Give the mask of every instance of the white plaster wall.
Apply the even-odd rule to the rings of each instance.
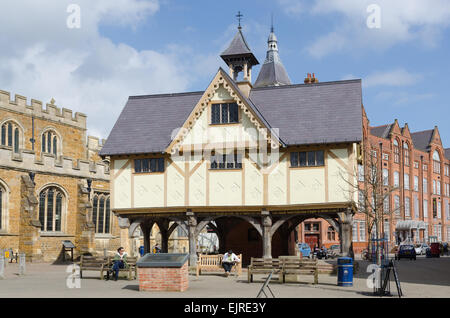
[[[287,174],[286,170],[287,160],[285,159],[280,162],[277,168],[272,171],[268,178],[268,203],[271,205],[281,205],[287,203]]]
[[[185,203],[184,199],[185,193],[185,183],[184,176],[179,173],[176,168],[172,165],[168,165],[166,169],[167,177],[167,206],[183,206]]]
[[[164,175],[159,173],[157,174],[135,175],[134,178],[134,206],[135,208],[152,206],[155,207],[161,206],[160,207],[164,206]]]
[[[325,168],[316,168],[310,169],[304,168],[306,169],[290,169],[291,176],[290,177],[291,188],[290,195],[291,203],[294,204],[320,203],[325,202]]]
[[[189,179],[189,205],[194,206],[206,206],[206,180],[207,162],[203,160],[203,162],[192,175]]]
[[[216,205],[220,206],[229,205],[242,205],[242,174],[240,170],[238,171],[210,171],[210,205]]]
[[[263,177],[260,171],[246,158],[242,161],[245,165],[245,205],[263,205]]]

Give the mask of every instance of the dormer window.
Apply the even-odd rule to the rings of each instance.
[[[220,124],[237,123],[239,122],[238,107],[237,103],[223,103],[221,104],[212,104],[211,111],[211,124]]]

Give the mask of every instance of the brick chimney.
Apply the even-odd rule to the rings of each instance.
[[[315,73],[312,73],[312,76],[311,73],[307,73],[307,76],[304,81],[305,84],[317,83],[320,81],[315,77]]]

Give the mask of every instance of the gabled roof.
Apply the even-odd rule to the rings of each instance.
[[[425,130],[427,131],[423,131],[412,133],[411,132],[411,136],[415,148],[421,150],[425,152],[429,151],[429,145],[431,141],[433,134],[434,130]]]
[[[393,124],[387,124],[389,125],[385,125],[374,127],[370,127],[370,134],[382,138],[387,139],[389,138],[389,134],[391,130]]]
[[[230,80],[234,90],[238,91],[242,97],[263,124],[269,128],[279,128],[279,138],[283,146],[347,142],[358,142],[362,140],[362,111],[361,80],[357,80],[280,86],[252,89],[248,99],[240,92],[239,88],[223,70],[219,69]],[[155,153],[164,152],[174,136],[173,130],[182,127],[188,117],[202,96],[204,92],[137,96],[131,96],[120,115],[100,153],[101,156],[128,154]]]

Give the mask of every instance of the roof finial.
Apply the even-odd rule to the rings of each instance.
[[[273,33],[274,32],[273,21],[273,11],[271,14],[271,32]]]
[[[242,28],[240,23],[241,21],[241,19],[243,16],[240,12],[239,10],[238,13],[236,16],[238,19],[239,24],[238,29],[241,29]]]

